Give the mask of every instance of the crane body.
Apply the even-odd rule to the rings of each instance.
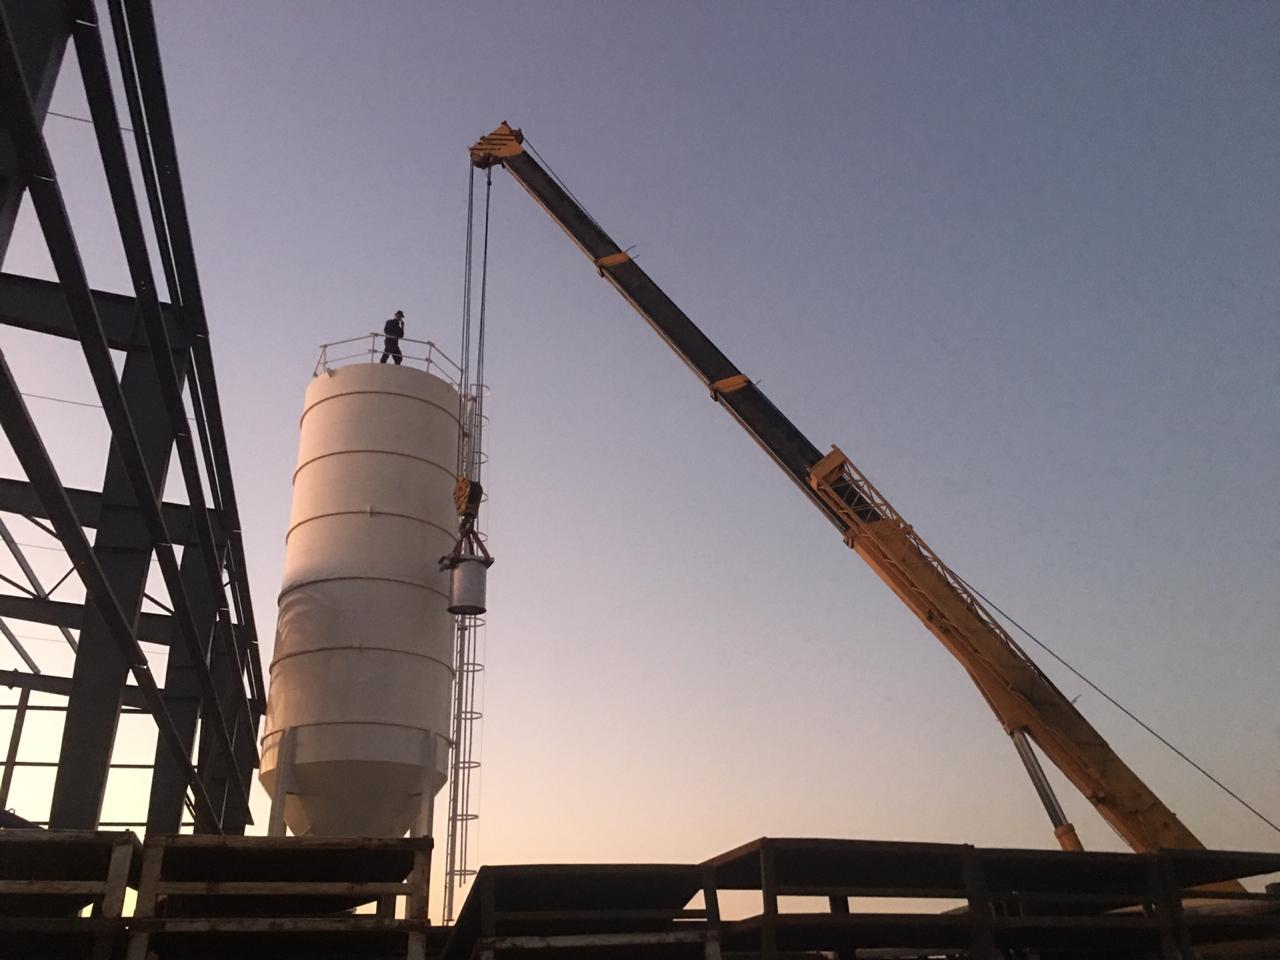
[[[522,133],[505,123],[470,147],[472,164],[485,169],[501,165],[526,190],[703,383],[712,395],[833,524],[842,537],[963,666],[1016,746],[1064,849],[1082,849],[1074,828],[1067,820],[1029,743],[1034,743],[1136,852],[1169,848],[1204,849],[1200,841],[1112,749],[1107,742],[1021,648],[962,579],[947,566],[838,447],[824,455],[704,333],[525,148]]]

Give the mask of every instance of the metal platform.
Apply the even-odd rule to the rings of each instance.
[[[442,960],[469,960],[473,957],[491,958],[500,953],[536,951],[540,960],[570,954],[581,956],[597,951],[639,956],[703,957],[715,927],[706,909],[687,910],[690,900],[704,888],[704,871],[697,865],[663,864],[566,864],[519,866],[485,866],[479,870],[444,949]]]
[[[123,911],[127,888],[136,882],[141,846],[132,832],[48,831],[24,829],[0,831],[0,958],[90,958],[104,960],[118,953],[124,930]]]
[[[128,960],[171,957],[236,956],[314,956],[317,943],[345,942],[344,954],[424,960],[426,954],[427,900],[432,839],[368,839],[183,836],[149,837],[143,850],[136,907],[128,925]],[[377,915],[351,913],[356,907],[378,903]],[[396,919],[396,899],[404,898],[403,918]]]
[[[238,958],[338,957],[419,960],[443,947],[443,932],[431,928],[427,920],[427,897],[432,843],[430,839],[318,839],[196,835],[151,837],[143,846],[132,833],[0,829],[0,960],[41,960],[55,958],[155,960],[234,956]],[[135,890],[131,911],[126,891]]]
[[[140,847],[130,834],[0,829],[0,960],[66,957],[136,960],[179,958],[377,958],[381,960],[484,960],[533,954],[528,960],[740,960],[973,958],[977,960],[1272,960],[1280,956],[1280,892],[1246,893],[1205,886],[1280,873],[1280,853],[1169,851],[1150,855],[977,848],[969,845],[811,839],[760,839],[699,864],[567,864],[482,867],[453,928],[432,927],[425,918],[431,841],[192,836],[158,836]],[[749,917],[721,918],[721,896],[733,890],[758,894],[761,910]],[[124,909],[126,886],[138,890],[133,912]],[[361,904],[378,904],[375,913],[350,913]],[[808,912],[792,898],[807,898]]]
[[[1280,895],[1231,893],[1203,889],[1204,885],[1280,872],[1280,854],[1209,851],[1171,851],[1150,855],[975,848],[967,845],[812,839],[760,839],[698,865],[482,867],[445,949],[444,960],[494,960],[500,955],[535,952],[539,959],[606,954],[622,957],[718,958],[912,958],[963,957],[984,960],[1143,960],[1195,960],[1213,957],[1280,958]],[[721,920],[719,902],[723,891],[758,892],[763,910],[743,919]],[[823,912],[801,912],[782,898],[819,898]],[[704,910],[687,909],[697,891],[703,892]]]

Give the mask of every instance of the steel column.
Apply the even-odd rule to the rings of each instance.
[[[170,651],[165,674],[164,699],[190,759],[193,753],[202,702],[198,669],[184,644],[175,644]],[[179,833],[182,821],[186,785],[182,768],[159,742],[156,748],[147,819],[147,833]],[[195,550],[184,552],[181,568],[198,629],[205,640],[202,651],[207,658],[212,638],[213,622],[217,611],[216,602],[210,592],[201,557]]]
[[[227,763],[223,752],[217,749],[217,743],[212,730],[205,726],[201,729],[200,748],[200,774],[213,804],[220,809],[225,832],[238,833],[243,832],[247,819],[247,810],[230,802],[234,789],[233,767]],[[219,699],[224,709],[244,696],[242,673],[223,649],[215,647],[212,652],[210,670]],[[237,727],[233,755],[237,765],[244,767],[246,757],[252,755],[256,759],[256,726],[251,732]],[[217,615],[229,629],[224,610]]]

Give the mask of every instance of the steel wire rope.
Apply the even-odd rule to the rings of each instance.
[[[475,397],[473,402],[474,418],[472,446],[473,471],[472,479],[479,480],[482,466],[481,448],[484,419],[484,396],[486,389],[484,378],[486,333],[487,295],[487,269],[489,250],[490,220],[492,187],[492,166],[486,169],[486,180],[484,224],[482,239],[481,273],[474,387]]]
[[[70,120],[92,125],[94,122],[92,119],[62,112],[56,111],[51,109],[46,111],[46,115],[63,119]],[[120,126],[117,128],[124,132],[133,133],[133,129],[125,126]]]
[[[984,594],[957,574],[953,574],[962,584],[1051,657],[1185,762],[1273,830],[1280,833],[1280,826],[1224,783],[1137,715],[1037,637]]]
[[[475,872],[468,870],[470,825],[479,816],[471,810],[471,788],[473,773],[481,764],[475,757],[475,728],[479,715],[474,707],[478,673],[483,667],[476,661],[477,630],[484,627],[480,617],[461,615],[456,628],[456,652],[457,666],[453,702],[452,782],[450,788],[444,910],[446,923],[453,919],[454,892]],[[479,314],[475,326],[475,350],[473,344],[475,213],[475,167],[471,166],[469,174],[463,304],[463,329],[459,402],[459,437],[458,460],[460,476],[478,482],[484,461],[482,445],[487,283],[487,266],[492,187],[492,172],[487,170],[481,270]]]
[[[545,169],[560,188],[582,211],[590,222],[602,233],[608,234],[586,207],[559,176],[551,165],[536,149],[530,140],[525,136],[523,143],[525,147],[539,164]]]
[[[454,889],[458,886],[459,808],[461,801],[461,760],[463,753],[465,732],[462,717],[465,678],[461,669],[466,657],[467,624],[463,617],[459,617],[455,627],[455,675],[452,698],[450,784],[447,818],[447,842],[444,887],[444,923],[453,921]],[[458,408],[457,472],[460,480],[470,476],[470,454],[468,446],[470,431],[468,397],[469,390],[471,343],[471,301],[473,270],[475,167],[469,165],[465,240]]]
[[[68,399],[46,395],[26,392],[21,392],[21,396],[28,399],[34,399],[60,403],[68,405],[100,409],[102,409],[102,405],[98,403]]]
[[[64,404],[74,406],[98,409],[103,409],[102,403],[98,403],[39,394],[30,392],[20,391],[20,395],[25,398]],[[186,415],[187,421],[200,425],[201,421],[196,416]]]
[[[471,320],[471,301],[473,266],[474,202],[475,166],[469,166],[466,237],[465,246],[459,386],[459,408],[458,412],[459,436],[457,459],[459,476],[470,476],[469,453],[466,446],[469,429],[467,418],[467,396],[470,388]]]

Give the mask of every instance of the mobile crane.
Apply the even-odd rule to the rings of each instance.
[[[1065,851],[1083,849],[1059,802],[1031,744],[1037,745],[1137,853],[1165,848],[1204,849],[1202,843],[1109,746],[1107,742],[1021,648],[960,577],[951,570],[838,447],[823,455],[741,370],[737,368],[526,149],[522,133],[505,122],[470,147],[471,164],[480,169],[503,166],[570,237],[597,268],[707,387],[711,395],[746,431],[830,521],[850,546],[961,663],[1010,737],[1051,820],[1057,840]]]

